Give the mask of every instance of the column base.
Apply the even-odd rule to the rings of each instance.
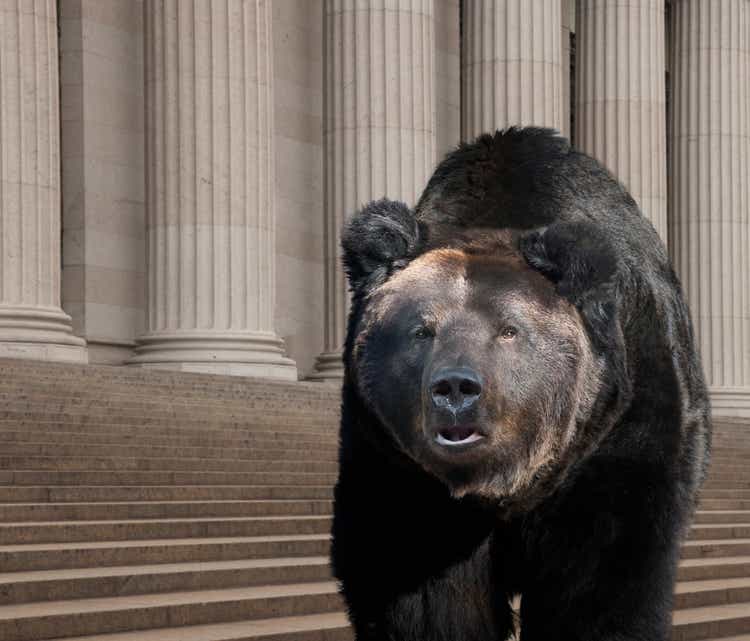
[[[709,389],[709,395],[712,406],[712,414],[717,417],[735,417],[750,418],[750,387],[713,387]]]
[[[88,363],[88,355],[85,340],[72,334],[71,318],[59,308],[48,307],[0,306],[0,357],[33,360],[84,363]]]
[[[126,362],[127,365],[147,368],[296,381],[297,369],[294,361],[284,356],[284,345],[282,340],[272,333],[260,332],[175,332],[171,333],[150,333],[138,338],[134,356]]]
[[[344,369],[342,359],[342,350],[325,352],[317,357],[314,372],[308,376],[308,380],[320,382],[326,382],[340,384],[344,376]]]

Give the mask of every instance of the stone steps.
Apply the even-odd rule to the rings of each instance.
[[[736,498],[742,499],[746,498],[750,498],[750,489],[745,489],[711,488],[704,488],[700,492],[700,497],[707,499]]]
[[[0,523],[0,547],[25,544],[112,541],[135,541],[155,539],[171,539],[245,537],[308,534],[327,534],[331,527],[331,518],[327,516],[284,516],[166,519],[99,521],[43,522],[21,523]]]
[[[717,606],[710,606],[676,610],[673,617],[673,641],[692,641],[708,639],[718,639],[733,635],[750,633],[750,607],[747,603],[735,603]]]
[[[744,511],[750,509],[750,500],[746,499],[718,498],[706,498],[701,500],[701,508],[707,510],[735,510]]]
[[[182,563],[204,561],[222,561],[299,556],[321,556],[329,554],[330,540],[327,534],[277,535],[273,536],[164,539],[117,541],[50,543],[10,545],[0,546],[0,566],[6,572],[20,572],[36,570],[87,568],[104,566],[149,565],[164,563]]]
[[[704,505],[702,501],[698,507],[698,509],[694,515],[693,523],[696,525],[712,524],[743,523],[750,523],[750,511],[726,510],[712,510],[704,509]]]
[[[293,461],[298,460],[337,461],[338,451],[330,446],[324,449],[311,451],[311,443],[304,446],[291,442],[286,449],[278,442],[268,442],[249,447],[221,448],[206,446],[195,447],[173,446],[106,444],[93,444],[73,445],[68,441],[63,442],[44,442],[2,443],[2,456],[62,457],[139,458],[158,458],[241,460],[278,460]]]
[[[292,617],[275,617],[267,619],[208,625],[196,625],[189,628],[181,627],[171,627],[148,631],[95,635],[80,637],[68,637],[67,641],[354,641],[353,633],[343,612]]]
[[[0,404],[22,407],[54,408],[58,407],[81,408],[91,411],[98,408],[111,407],[119,409],[155,409],[159,411],[197,410],[202,413],[216,411],[225,413],[230,410],[245,412],[249,410],[258,411],[277,411],[287,415],[305,417],[304,412],[317,411],[317,415],[310,417],[313,422],[335,417],[338,411],[335,401],[323,399],[318,402],[306,401],[299,405],[291,405],[285,401],[283,393],[272,399],[259,399],[252,397],[218,398],[212,397],[196,398],[192,393],[182,396],[172,393],[157,394],[151,391],[128,388],[127,392],[117,387],[99,388],[94,387],[82,394],[73,392],[70,388],[56,388],[49,386],[42,392],[26,392],[21,385],[10,389],[0,385]],[[139,390],[141,394],[133,394]]]
[[[271,383],[260,380],[107,367],[54,365],[0,360],[0,640],[13,641],[60,639],[72,641],[350,641],[353,637],[328,566],[330,519],[338,449],[339,390],[319,384]],[[750,626],[744,627],[742,609],[750,610],[750,462],[750,428],[735,422],[717,423],[713,466],[680,561],[675,600],[675,639],[711,639],[734,634],[737,641],[750,641]]]
[[[180,456],[190,456],[199,454],[203,457],[219,456],[247,451],[263,453],[267,450],[280,449],[287,451],[304,451],[310,454],[313,447],[313,453],[323,458],[337,455],[338,443],[326,435],[281,434],[277,432],[264,435],[250,435],[246,432],[224,437],[214,433],[196,432],[195,436],[188,435],[186,430],[173,434],[154,435],[152,430],[137,428],[127,433],[123,429],[113,433],[102,432],[96,428],[88,431],[46,431],[29,429],[4,431],[0,425],[0,441],[4,452],[11,452],[11,446],[40,445],[57,446],[74,442],[85,443],[80,451],[93,451],[88,448],[107,447],[111,453],[129,453],[135,455],[167,451]]]
[[[750,555],[750,538],[728,538],[726,539],[716,539],[688,540],[683,543],[682,550],[682,558],[712,558]]]
[[[120,392],[131,389],[153,390],[155,394],[162,390],[175,395],[182,391],[197,396],[203,394],[210,398],[221,398],[226,395],[248,397],[255,402],[275,395],[291,393],[300,400],[317,399],[338,403],[339,391],[335,386],[321,385],[317,383],[289,382],[240,377],[99,365],[81,365],[11,359],[2,359],[0,363],[0,381],[11,387],[23,385],[25,389],[36,389],[36,385],[47,389],[51,384],[73,389],[83,395],[94,389],[112,389]]]
[[[745,523],[731,522],[733,523],[709,524],[696,524],[691,527],[689,534],[689,540],[693,541],[697,541],[713,539],[746,539],[750,538],[750,523]]]
[[[173,418],[156,419],[151,415],[138,416],[134,419],[124,418],[115,413],[103,414],[84,414],[68,416],[60,413],[37,411],[31,419],[26,413],[15,417],[0,417],[0,432],[32,430],[52,434],[63,431],[72,431],[106,435],[115,435],[125,438],[136,436],[182,437],[225,438],[230,439],[247,438],[251,440],[265,439],[288,440],[293,438],[305,442],[319,440],[327,444],[337,443],[337,433],[331,433],[331,424],[324,424],[315,429],[308,424],[296,428],[290,421],[275,420],[273,415],[246,416],[241,420],[218,421],[214,419],[197,420],[189,413]]]
[[[192,411],[179,412],[175,411],[151,412],[140,410],[122,412],[118,410],[89,412],[84,409],[73,411],[67,408],[55,409],[16,409],[4,407],[0,410],[0,421],[15,421],[16,425],[22,425],[26,422],[32,424],[53,420],[57,422],[77,425],[95,423],[100,425],[113,426],[123,424],[134,424],[162,427],[177,424],[197,428],[203,427],[207,429],[233,427],[252,428],[258,425],[279,426],[301,430],[322,431],[331,421],[305,420],[297,416],[289,416],[278,413],[265,412],[261,409],[262,418],[249,418],[254,411],[248,409],[246,413],[221,413],[207,412],[203,417]]]
[[[333,485],[337,476],[333,473],[286,472],[237,472],[233,473],[216,471],[208,472],[173,471],[135,471],[131,470],[111,471],[70,470],[66,471],[44,470],[18,470],[5,472],[0,469],[0,485],[135,485],[307,485]],[[248,462],[249,468],[254,466]]]
[[[264,619],[275,616],[290,616],[341,611],[342,603],[334,582],[323,582],[256,586],[149,594],[147,598],[139,595],[67,600],[0,606],[0,637],[5,641],[30,641],[82,635],[144,630],[175,625],[187,626],[241,620]]]
[[[678,567],[677,581],[701,581],[706,580],[750,577],[750,556],[737,556],[739,557],[700,558],[702,557],[682,559]]]
[[[308,458],[303,460],[265,459],[171,458],[141,457],[51,456],[0,456],[0,469],[68,471],[105,471],[122,470],[166,472],[178,471],[227,472],[242,472],[250,466],[257,472],[336,473],[337,461],[318,461]]]
[[[750,603],[750,576],[731,579],[720,579],[685,582],[678,582],[675,591],[675,610],[738,603]]]
[[[332,505],[331,500],[267,499],[250,500],[166,501],[116,502],[23,503],[7,504],[0,503],[0,524],[15,521],[39,522],[46,521],[100,521],[110,519],[158,519],[253,516],[294,515],[331,515]]]
[[[0,574],[0,605],[71,599],[105,597],[220,588],[332,580],[328,556],[298,557],[202,562],[166,563],[154,565],[82,568],[59,570],[45,570]]]
[[[120,486],[110,486],[106,485],[88,486],[71,485],[65,486],[56,485],[38,486],[0,485],[0,502],[9,504],[34,502],[63,503],[95,502],[106,503],[112,502],[175,501],[211,501],[316,499],[332,499],[332,485],[241,485],[184,485]]]
[[[65,396],[62,392],[58,395],[41,395],[30,392],[22,394],[4,392],[0,389],[0,406],[10,411],[33,412],[56,412],[75,414],[96,414],[114,412],[124,415],[147,415],[153,413],[170,416],[182,413],[193,413],[200,417],[213,415],[242,417],[250,413],[266,413],[310,423],[324,423],[336,419],[338,413],[337,409],[329,403],[321,404],[319,408],[308,408],[308,411],[315,411],[313,415],[300,413],[297,409],[280,400],[274,403],[264,403],[259,406],[243,399],[222,401],[202,402],[191,399],[181,400],[166,396],[162,400],[147,396],[119,395],[110,393],[105,390],[99,391],[96,396],[86,397],[75,397]]]

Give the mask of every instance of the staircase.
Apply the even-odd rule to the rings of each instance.
[[[699,506],[688,541],[684,544],[676,591],[673,641],[720,639],[727,641],[750,641],[750,421],[716,418],[714,422],[713,455],[709,477],[703,489]]]
[[[341,641],[353,639],[328,564],[331,492],[336,473],[338,390],[318,384],[286,383],[192,374],[0,360],[0,641],[63,639],[70,641]],[[750,641],[750,423],[716,421],[714,465],[680,566],[674,620],[674,640]]]
[[[121,368],[0,361],[0,641],[24,641],[59,638],[93,641],[344,641],[352,638],[328,563],[332,487],[336,473],[339,390],[319,384],[289,383]]]

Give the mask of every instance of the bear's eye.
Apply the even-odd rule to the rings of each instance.
[[[434,337],[434,332],[431,328],[424,326],[420,326],[415,330],[414,334],[415,338],[422,340]]]
[[[517,334],[517,329],[512,326],[507,326],[502,329],[500,334],[503,339],[509,340],[514,338]]]

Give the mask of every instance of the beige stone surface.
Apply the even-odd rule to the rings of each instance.
[[[72,315],[75,332],[88,340],[91,361],[112,363],[115,355],[121,364],[131,356],[135,339],[145,328],[145,210],[143,27],[143,0],[61,0],[60,5],[60,74],[63,231],[63,302]],[[104,303],[118,312],[102,318],[96,307]]]
[[[561,42],[562,24],[560,0],[472,0],[463,4],[462,111],[462,138],[469,140],[481,133],[513,125],[533,125],[550,127],[561,130],[563,126],[562,89],[563,75],[561,62],[562,50]]]
[[[283,341],[275,334],[275,158],[271,10],[267,1],[213,3],[191,0],[177,4],[163,0],[146,0],[144,5],[146,56],[146,197],[148,241],[147,320],[131,364],[148,367],[282,378],[297,378],[295,362],[285,357]]]
[[[61,308],[60,282],[60,157],[56,3],[52,0],[30,3],[1,0],[0,8],[0,356],[49,360],[87,361],[86,342],[72,334],[71,319]]]
[[[571,79],[570,74],[571,51],[570,40],[571,33],[574,29],[574,25],[576,13],[576,0],[561,0],[561,70],[562,74],[561,85],[561,133],[567,138],[571,139],[571,96],[570,83]]]
[[[624,3],[619,0],[579,0],[577,13],[576,146],[604,163],[626,186],[665,242],[667,234],[665,45],[664,0],[634,0]]]
[[[461,139],[461,94],[460,43],[461,39],[460,28],[460,0],[440,0],[434,4],[435,28],[435,82],[436,138],[437,160],[457,146]]]
[[[276,302],[275,321],[278,334],[283,338],[290,356],[296,361],[300,377],[312,372],[316,356],[323,350],[324,282],[323,152],[322,129],[323,99],[323,0],[275,0],[271,3],[273,22],[273,44],[276,165]]]
[[[708,3],[697,0],[684,0],[673,5],[672,111],[671,130],[673,149],[671,163],[669,237],[671,254],[688,299],[716,414],[750,415],[750,3],[742,0],[724,0]]]
[[[326,108],[323,127],[325,155],[326,274],[325,351],[319,357],[313,378],[337,380],[342,374],[341,356],[348,304],[348,294],[340,258],[339,233],[344,220],[367,202],[385,196],[414,205],[434,167],[436,142],[435,119],[435,16],[433,0],[374,1],[369,3],[352,3],[341,0],[326,0],[324,5],[325,79]]]

